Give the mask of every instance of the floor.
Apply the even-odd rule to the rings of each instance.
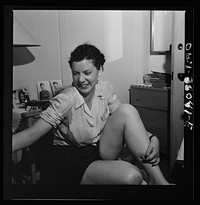
[[[177,160],[172,170],[170,172],[169,165],[169,157],[168,157],[165,155],[161,154],[160,159],[160,168],[164,176],[168,181],[168,182],[173,183],[177,185],[180,185],[184,184],[184,161],[180,160]]]

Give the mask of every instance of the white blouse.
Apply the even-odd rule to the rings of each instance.
[[[100,134],[105,125],[108,118],[119,106],[121,104],[114,91],[112,86],[109,82],[105,81],[98,81],[95,88],[95,93],[93,102],[90,110],[85,102],[83,97],[75,87],[71,86],[66,88],[59,94],[52,99],[52,103],[47,109],[40,113],[40,117],[47,122],[53,126],[55,134],[54,135],[54,145],[69,145],[72,143],[79,147],[89,144],[94,144],[99,140]]]

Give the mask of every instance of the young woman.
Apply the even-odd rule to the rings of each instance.
[[[54,138],[51,153],[48,157],[49,161],[48,177],[46,181],[48,183],[87,184],[141,184],[143,179],[142,175],[138,168],[131,163],[118,159],[123,147],[126,144],[131,152],[141,164],[147,173],[148,179],[148,184],[161,185],[168,185],[168,183],[162,174],[158,165],[159,161],[159,141],[155,136],[150,139],[137,111],[131,104],[121,104],[115,93],[111,84],[106,81],[100,81],[99,78],[102,74],[105,61],[104,56],[94,45],[84,44],[77,47],[71,54],[69,62],[71,69],[73,80],[72,86],[65,88],[62,92],[52,99],[52,104],[40,114],[40,119],[31,127],[14,135],[12,145],[14,151],[30,145],[36,141],[51,130],[54,132]]]

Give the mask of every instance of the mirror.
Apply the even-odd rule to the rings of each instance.
[[[151,10],[150,13],[150,54],[164,54],[170,51],[170,47],[172,40],[172,11]]]

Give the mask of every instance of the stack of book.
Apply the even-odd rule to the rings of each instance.
[[[146,75],[148,75],[150,80],[149,80],[152,87],[156,88],[160,88],[169,87],[171,86],[171,74],[166,73],[162,73],[153,71],[151,71],[153,73],[149,74]]]

